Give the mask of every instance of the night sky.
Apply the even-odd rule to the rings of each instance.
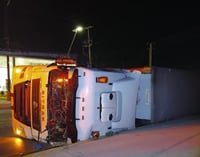
[[[92,25],[94,27],[90,31],[90,36],[92,40],[92,61],[95,67],[124,67],[143,66],[148,65],[148,43],[153,42],[153,65],[160,66],[182,68],[191,68],[199,66],[198,59],[200,36],[200,20],[199,16],[200,8],[194,4],[169,2],[167,3],[156,1],[130,1],[126,0],[120,1],[92,1],[86,0],[82,1],[54,0],[0,0],[0,19],[2,24],[0,26],[0,43],[1,49],[8,49],[13,51],[42,52],[63,54],[67,53],[67,50],[74,35],[72,31],[77,25],[88,26]],[[83,47],[84,43],[87,39],[87,32],[82,32],[77,35],[70,54],[77,57],[80,64],[86,64],[87,60],[87,49]]]

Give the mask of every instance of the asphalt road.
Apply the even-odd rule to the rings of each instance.
[[[34,140],[30,140],[22,138],[20,138],[14,135],[12,131],[11,120],[11,114],[10,105],[9,101],[2,101],[1,99],[0,104],[0,157],[15,157],[20,156],[34,152],[51,148],[52,146],[47,144],[41,143],[38,142]]]

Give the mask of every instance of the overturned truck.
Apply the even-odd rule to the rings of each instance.
[[[132,71],[124,69],[100,69],[81,67],[77,67],[75,61],[70,59],[59,59],[50,65],[37,65],[17,66],[13,68],[12,79],[12,95],[11,99],[12,117],[12,125],[14,133],[20,136],[30,139],[34,139],[40,141],[52,143],[61,142],[67,142],[70,138],[72,143],[92,137],[104,136],[110,132],[112,132],[135,127],[135,109],[141,72],[137,70]]]
[[[56,62],[49,65],[37,65],[17,66],[13,68],[12,77],[11,101],[12,117],[12,122],[13,132],[18,135],[23,137],[53,144],[61,143],[65,143],[70,139],[72,143],[90,138],[95,138],[128,129],[132,129],[140,125],[144,125],[200,113],[200,106],[198,103],[199,94],[198,96],[200,72],[176,69],[162,68],[161,67],[124,69],[101,69],[82,67],[76,66],[76,61],[69,59],[58,59]]]

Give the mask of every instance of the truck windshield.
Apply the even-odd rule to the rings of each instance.
[[[77,132],[75,124],[75,99],[76,91],[78,83],[77,74],[78,73],[76,69],[72,72],[67,69],[62,70],[60,69],[54,69],[56,70],[52,70],[49,74],[48,89],[48,95],[47,112],[48,116],[47,120],[48,140],[49,141],[58,142],[65,141],[68,139],[66,138],[71,138],[72,143],[77,141]]]

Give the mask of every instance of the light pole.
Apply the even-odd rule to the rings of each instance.
[[[75,32],[72,40],[68,50],[67,53],[67,57],[69,57],[71,50],[73,44],[76,36],[79,31],[80,33],[83,29],[83,27],[79,26],[71,31]]]

